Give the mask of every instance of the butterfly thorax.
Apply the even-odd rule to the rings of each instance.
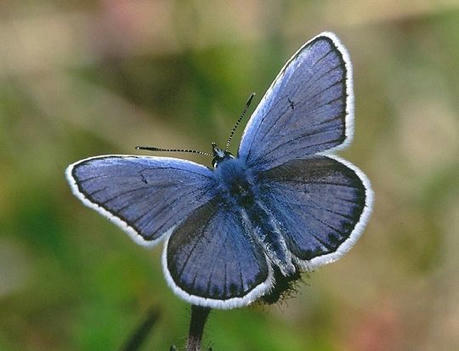
[[[254,184],[253,178],[251,174],[247,169],[243,161],[237,158],[232,157],[228,157],[217,163],[214,173],[215,175],[220,193],[227,203],[233,203],[246,208],[252,206],[254,201],[254,194],[253,190]]]

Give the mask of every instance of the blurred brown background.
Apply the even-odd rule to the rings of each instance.
[[[458,178],[459,122],[459,1],[381,1],[165,1],[107,0],[61,1],[53,0],[25,1],[1,0],[0,11],[0,350],[116,350],[122,345],[152,305],[160,307],[162,316],[142,350],[167,350],[172,343],[183,347],[189,315],[188,306],[173,295],[162,276],[159,247],[149,251],[134,244],[123,232],[73,197],[63,175],[65,167],[78,159],[105,153],[134,153],[135,144],[209,149],[211,141],[223,143],[251,91],[257,92],[257,102],[290,55],[305,41],[324,30],[335,31],[349,50],[355,67],[356,125],[354,144],[341,154],[369,174],[375,193],[375,210],[366,231],[354,249],[340,261],[316,271],[299,286],[297,295],[276,306],[213,312],[206,330],[204,344],[216,350],[360,350],[459,350],[459,209]]]

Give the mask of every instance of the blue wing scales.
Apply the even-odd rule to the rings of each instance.
[[[283,234],[288,248],[299,261],[309,268],[334,261],[351,248],[360,235],[371,210],[372,194],[369,182],[365,175],[355,166],[334,156],[315,156],[309,159],[290,161],[282,165],[261,173],[259,181],[262,185],[263,200],[281,226]]]
[[[249,121],[244,132],[239,150],[239,157],[246,161],[247,165],[261,170],[275,167],[295,158],[303,158],[316,153],[343,147],[349,143],[352,136],[353,106],[352,77],[352,68],[347,51],[332,33],[323,33],[305,44],[287,63],[266,93]]]
[[[164,250],[163,265],[166,277],[174,292],[191,303],[214,308],[230,308],[247,305],[266,292],[271,287],[272,273],[262,248],[256,243],[249,239],[249,235],[237,213],[224,206],[222,200],[218,196],[195,211],[181,224],[173,231]]]
[[[129,234],[138,242],[145,245],[155,244],[162,235],[182,221],[194,210],[214,197],[214,182],[211,171],[206,167],[187,161],[171,158],[131,156],[101,156],[80,161],[68,167],[66,174],[74,193],[78,197],[87,205],[97,210],[117,224]]]

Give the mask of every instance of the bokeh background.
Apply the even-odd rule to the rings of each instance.
[[[350,51],[355,68],[356,131],[353,145],[341,154],[363,169],[372,181],[376,197],[374,212],[364,235],[353,250],[342,259],[307,276],[295,296],[276,306],[261,306],[211,313],[203,344],[217,351],[336,350],[459,350],[459,207],[458,178],[459,122],[459,2],[451,0],[327,1],[141,1],[131,0],[29,1],[1,0],[0,5],[0,350],[119,350],[153,306],[162,314],[141,350],[168,350],[171,344],[184,346],[190,309],[167,288],[160,266],[161,247],[149,251],[135,244],[123,232],[73,197],[63,176],[66,165],[84,157],[108,153],[135,153],[134,145],[176,146],[209,150],[211,141],[224,142],[251,91],[257,92],[256,104],[283,64],[301,44],[323,30],[335,31]],[[203,163],[208,159],[188,157]]]

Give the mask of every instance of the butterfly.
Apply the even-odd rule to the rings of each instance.
[[[332,153],[349,145],[353,136],[354,101],[351,63],[348,52],[333,33],[324,32],[305,43],[284,66],[249,119],[236,156],[212,143],[213,158],[212,168],[185,160],[167,157],[116,155],[96,156],[79,161],[66,168],[66,176],[73,192],[85,205],[96,210],[121,228],[137,243],[151,247],[165,240],[162,262],[165,278],[174,293],[191,304],[213,308],[228,309],[247,305],[256,300],[282,291],[283,283],[298,279],[300,273],[337,260],[355,244],[365,227],[371,212],[373,193],[368,179],[359,168]]]

